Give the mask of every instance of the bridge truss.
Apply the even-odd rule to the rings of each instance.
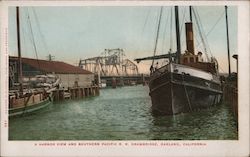
[[[82,60],[81,58],[79,62],[79,67],[92,72],[99,75],[100,76],[124,76],[137,75],[139,74],[137,65],[128,59],[124,59],[125,54],[124,53],[123,49],[118,49],[105,49],[104,51],[100,56],[86,59]]]

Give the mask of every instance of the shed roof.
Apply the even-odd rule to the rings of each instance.
[[[59,61],[54,61],[40,60],[29,58],[23,58],[22,56],[22,62],[42,71],[50,73],[54,72],[58,74],[93,74],[92,72],[82,69],[79,67],[75,66]],[[18,60],[18,57],[9,56],[9,60]]]

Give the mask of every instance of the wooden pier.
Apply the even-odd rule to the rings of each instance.
[[[237,120],[238,118],[238,95],[237,80],[232,80],[234,81],[227,80],[223,85],[223,102],[224,102],[229,105],[233,113]]]
[[[107,85],[107,86],[111,87],[116,88],[116,86],[128,86],[142,84],[147,84],[147,83],[149,80],[149,75],[145,75],[141,74],[140,75],[128,76],[101,76],[101,80],[105,80]]]
[[[93,96],[98,96],[100,94],[98,86],[91,86],[89,87],[74,87],[66,89],[62,88],[54,90],[52,95],[53,99],[53,101],[62,101],[66,99],[82,99]]]

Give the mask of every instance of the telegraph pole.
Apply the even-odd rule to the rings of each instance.
[[[229,7],[225,6],[225,10],[226,22],[226,26],[227,40],[227,45],[228,59],[228,68],[229,72],[228,70],[229,76],[231,76],[231,72],[230,59],[230,52],[229,39],[228,24],[228,23],[227,8]]]

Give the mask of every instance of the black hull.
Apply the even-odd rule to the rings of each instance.
[[[176,73],[166,72],[161,74],[157,77],[156,77],[150,81],[149,85],[150,89],[150,94],[152,102],[152,110],[153,114],[167,115],[171,115],[193,111],[198,109],[207,108],[215,105],[219,103],[221,99],[222,95],[220,84],[215,82],[202,79],[188,75],[178,74]]]

